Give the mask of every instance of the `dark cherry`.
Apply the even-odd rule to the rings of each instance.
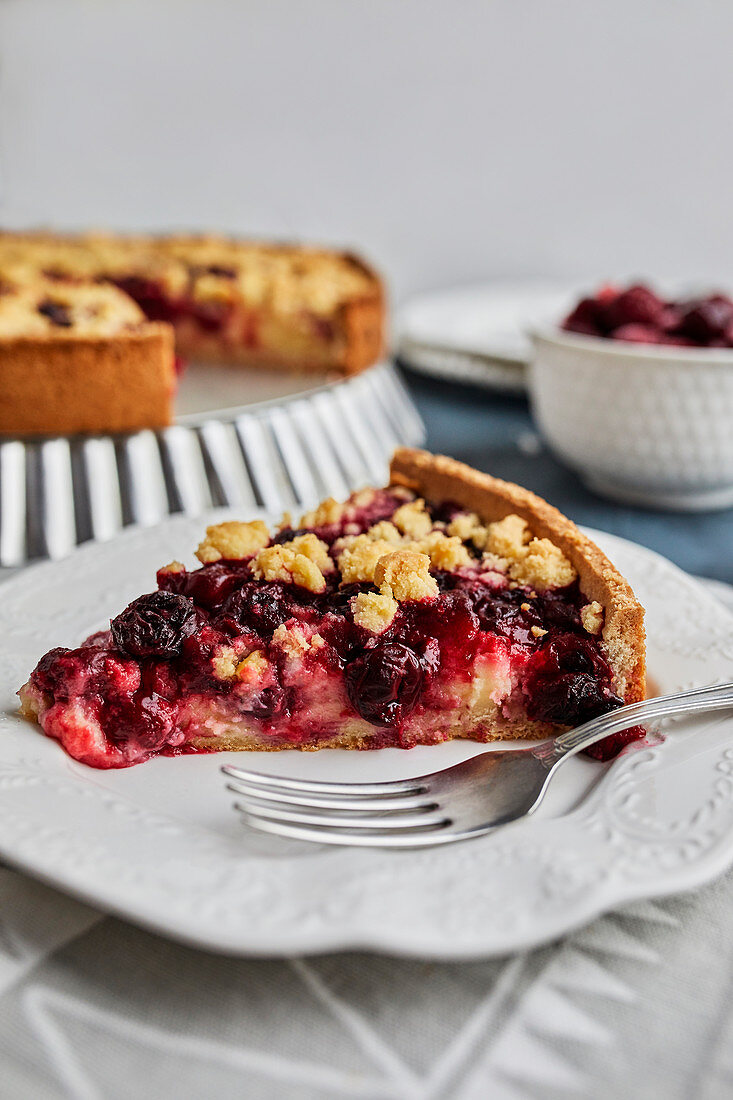
[[[270,639],[277,628],[293,616],[293,608],[283,586],[279,584],[260,585],[256,582],[248,582],[228,596],[217,619],[217,624],[236,633],[252,632],[263,638]]]
[[[153,281],[137,276],[122,276],[114,280],[115,284],[136,301],[148,319],[172,322],[178,318],[180,311],[174,302],[166,295],[161,287]]]
[[[549,630],[554,629],[561,632],[574,632],[585,634],[580,615],[580,604],[587,602],[580,595],[577,584],[567,588],[550,591],[530,601],[540,614],[542,627]]]
[[[721,295],[716,295],[692,304],[682,317],[679,324],[679,332],[684,335],[700,343],[709,343],[724,336],[727,329],[733,320],[733,301]]]
[[[584,639],[570,633],[553,635],[531,658],[528,664],[523,686],[527,699],[527,711],[531,718],[575,726],[622,704],[611,688],[611,670],[592,639]]]
[[[537,640],[531,630],[532,626],[542,628],[542,618],[536,606],[529,601],[527,595],[520,589],[502,589],[495,591],[480,587],[472,593],[473,606],[482,630],[491,632],[521,644],[536,644]]]
[[[190,597],[199,606],[211,611],[221,605],[230,593],[240,586],[244,581],[246,568],[243,564],[228,562],[218,562],[205,565],[191,572],[158,572],[157,577],[158,584],[161,589]]]
[[[177,656],[180,652],[183,641],[195,631],[197,623],[196,611],[191,600],[181,595],[163,591],[158,591],[140,597],[132,602],[123,612],[111,621],[111,630],[115,644],[123,651],[137,657],[157,656],[167,658]]]
[[[610,689],[601,684],[590,673],[576,672],[553,677],[539,678],[531,682],[527,711],[531,718],[575,726],[621,705],[621,700],[616,697]]]
[[[633,324],[655,327],[659,326],[666,307],[664,301],[649,288],[641,284],[636,284],[623,291],[605,306],[605,324],[611,330]]]
[[[37,308],[38,312],[45,316],[55,325],[59,327],[71,327],[73,323],[68,307],[62,303],[49,298],[40,302]]]
[[[270,720],[285,713],[286,709],[286,695],[282,687],[278,684],[264,688],[245,702],[238,705],[241,712],[264,721]]]
[[[349,696],[356,710],[364,719],[378,726],[388,726],[397,724],[413,710],[418,700],[423,681],[423,667],[416,653],[405,645],[394,641],[379,641],[372,647],[367,649],[347,666],[346,675]]]
[[[324,613],[331,612],[335,615],[346,615],[351,621],[351,600],[360,593],[374,590],[372,585],[367,582],[354,582],[334,588],[323,594],[320,601],[321,608]]]
[[[447,501],[435,504],[430,502],[428,505],[428,511],[434,523],[442,522],[449,523],[459,514],[467,510],[463,507],[455,502]]]
[[[723,294],[715,294],[689,301],[664,301],[649,287],[638,284],[619,291],[612,287],[604,287],[594,297],[582,299],[564,320],[561,327],[565,330],[635,343],[719,347],[733,346],[733,299]]]
[[[602,656],[596,643],[590,638],[580,638],[568,633],[559,633],[549,638],[533,658],[533,672],[539,675],[553,675],[563,672],[586,672],[600,678],[610,678],[610,668]]]
[[[565,319],[562,327],[567,330],[586,335],[602,335],[606,329],[605,316],[602,305],[595,298],[585,298],[580,300],[574,309]]]
[[[72,652],[68,647],[57,647],[47,652],[39,661],[31,676],[32,683],[42,692],[54,692],[59,679],[60,665],[61,659]]]
[[[273,544],[280,544],[311,532],[309,528],[299,528],[295,529],[291,527],[286,527],[273,536],[272,541]]]
[[[208,274],[222,278],[235,279],[237,274],[236,270],[234,268],[213,264],[208,266],[206,270]]]

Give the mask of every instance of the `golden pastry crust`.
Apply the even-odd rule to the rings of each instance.
[[[558,510],[528,490],[477,471],[453,459],[414,449],[400,448],[393,457],[390,472],[392,482],[410,489],[429,500],[453,502],[478,516],[485,523],[490,524],[511,515],[520,516],[536,538],[548,540],[563,553],[578,574],[581,591],[593,602],[600,604],[604,615],[602,636],[613,672],[616,689],[627,703],[643,699],[645,692],[645,648],[644,611],[626,580],[597,546]]]
[[[175,384],[173,333],[169,325],[147,322],[138,327],[108,336],[80,336],[73,339],[64,334],[51,333],[46,336],[17,336],[0,341],[0,380],[3,396],[0,406],[0,433],[16,436],[135,431],[144,428],[164,427],[171,422]]]

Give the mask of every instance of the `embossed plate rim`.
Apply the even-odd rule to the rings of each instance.
[[[0,855],[14,866],[118,916],[194,946],[237,955],[283,955],[356,948],[439,959],[467,959],[502,954],[554,940],[603,912],[629,901],[691,889],[716,876],[733,862],[733,720],[724,717],[676,727],[663,744],[631,751],[604,775],[585,802],[561,816],[539,816],[470,843],[416,853],[362,852],[289,846],[274,851],[240,829],[217,771],[223,756],[154,761],[123,774],[135,781],[119,783],[69,760],[59,748],[10,712],[14,690],[42,649],[65,640],[72,643],[124,600],[137,593],[168,551],[192,544],[206,518],[175,517],[156,528],[130,531],[108,544],[83,547],[64,561],[37,565],[5,583],[0,608],[0,685],[3,689],[0,752]],[[651,670],[664,689],[723,678],[733,658],[733,616],[698,584],[655,553],[613,536],[591,533],[609,550],[649,604]],[[344,764],[370,774],[415,774],[446,762],[451,752],[484,751],[473,746],[439,746],[379,759],[379,754],[275,754],[267,757],[268,771],[335,775]],[[186,821],[164,807],[186,787],[227,826],[224,832]],[[599,765],[579,760],[570,800],[602,771]],[[69,609],[67,594],[82,601]],[[160,808],[150,809],[151,790]]]

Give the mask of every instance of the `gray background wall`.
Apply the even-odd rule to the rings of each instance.
[[[0,220],[9,226],[37,223],[131,227],[197,226],[350,243],[364,249],[388,271],[398,297],[414,290],[481,277],[550,274],[591,277],[622,272],[733,280],[733,132],[733,4],[706,0],[273,0],[0,0]]]

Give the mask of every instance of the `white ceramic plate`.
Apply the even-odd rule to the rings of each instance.
[[[536,280],[494,282],[427,293],[407,302],[399,311],[396,324],[399,355],[413,369],[445,379],[469,383],[507,392],[523,392],[526,388],[525,369],[532,351],[525,333],[534,326],[555,322],[565,314],[580,294],[580,285]]]
[[[349,850],[291,843],[247,832],[233,811],[218,768],[232,759],[279,774],[346,780],[414,776],[491,748],[456,743],[408,751],[233,754],[158,759],[124,771],[102,772],[78,764],[15,713],[15,693],[42,652],[54,645],[78,643],[135,595],[152,587],[155,568],[196,544],[203,521],[179,517],[154,529],[129,531],[109,544],[86,547],[61,562],[40,565],[3,584],[0,605],[0,856],[12,864],[106,910],[189,944],[236,954],[286,955],[344,948],[365,948],[441,959],[491,956],[548,941],[629,900],[689,889],[717,875],[733,861],[733,718],[716,715],[671,725],[662,744],[630,750],[610,768],[587,759],[573,759],[561,770],[537,816],[475,841],[412,853]],[[648,608],[649,666],[654,682],[663,692],[729,678],[733,652],[733,617],[696,582],[652,552],[611,536],[597,535]]]

